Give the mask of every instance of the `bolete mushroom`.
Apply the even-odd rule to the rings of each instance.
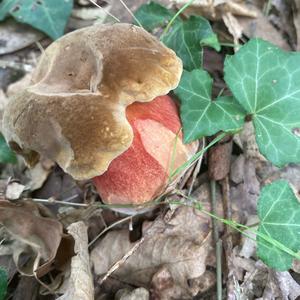
[[[128,24],[115,24],[113,25],[98,25],[75,31],[64,36],[50,45],[43,54],[33,76],[31,85],[11,99],[5,110],[3,118],[3,133],[10,146],[25,158],[26,162],[32,166],[37,162],[40,156],[44,156],[58,163],[62,169],[78,180],[94,178],[94,182],[103,200],[108,203],[141,203],[152,200],[166,187],[172,154],[175,150],[174,168],[186,161],[194,152],[194,147],[182,145],[181,134],[175,149],[174,142],[181,126],[176,105],[170,97],[165,95],[177,86],[182,72],[182,63],[172,50],[168,49],[154,37],[139,27]]]

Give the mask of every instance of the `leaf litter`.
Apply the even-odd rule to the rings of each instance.
[[[98,278],[95,287],[95,292],[100,290],[115,280],[114,290],[119,292],[112,294],[107,293],[107,299],[149,299],[150,295],[160,299],[190,299],[197,294],[204,299],[205,295],[210,299],[214,296],[214,286],[216,282],[214,253],[211,241],[211,229],[210,220],[191,208],[181,207],[173,211],[162,209],[157,212],[133,218],[133,231],[129,230],[128,222],[114,225],[101,236],[90,254],[93,267],[93,279]],[[14,176],[11,187],[14,193],[15,202],[1,201],[1,221],[6,223],[5,234],[1,230],[1,235],[4,239],[0,246],[1,258],[5,257],[8,266],[13,256],[20,271],[38,276],[51,286],[48,275],[62,270],[63,276],[56,288],[67,297],[77,290],[69,287],[69,294],[59,289],[62,282],[69,283],[73,273],[73,280],[77,271],[90,280],[85,232],[77,236],[85,242],[81,246],[81,252],[71,246],[75,253],[63,250],[59,246],[66,235],[67,226],[82,218],[90,225],[90,216],[98,221],[89,234],[90,241],[105,228],[124,218],[120,215],[95,214],[87,212],[85,208],[61,210],[58,206],[51,204],[51,197],[63,200],[78,194],[77,202],[92,203],[96,197],[91,187],[85,183],[80,183],[79,188],[74,188],[76,183],[70,178],[66,179],[58,169],[53,167],[50,162],[44,162],[35,170],[29,170],[19,162],[17,166],[6,166],[1,169],[2,179]],[[279,1],[274,1],[268,16],[264,13],[261,1],[199,1],[186,11],[187,15],[194,14],[211,18],[213,27],[217,22],[224,22],[220,36],[226,36],[225,42],[239,44],[244,38],[261,37],[285,49],[299,48],[299,9],[296,1],[292,1],[296,7],[290,20],[295,28],[295,32],[288,26],[283,26],[284,18],[278,14]],[[235,136],[230,176],[231,207],[234,212],[238,211],[238,220],[250,224],[256,223],[256,208],[260,187],[279,178],[287,179],[292,182],[299,192],[299,166],[290,165],[280,170],[266,162],[257,151],[257,145],[252,130],[245,135]],[[294,275],[300,272],[294,262],[293,271],[278,272],[270,271],[256,256],[254,246],[250,239],[244,238],[240,240],[233,237],[234,246],[231,257],[224,257],[231,260],[230,274],[233,278],[233,293],[227,295],[229,299],[297,299],[299,295],[299,280]],[[192,195],[200,201],[208,201],[210,195],[207,183],[206,158],[204,156],[204,167],[195,181]],[[125,256],[140,239],[131,242],[132,234],[141,223],[144,239],[135,252],[133,252],[99,288],[99,283],[111,267]],[[130,19],[120,2],[112,5],[111,11],[125,21]],[[40,205],[21,199],[28,196],[48,200],[46,215]],[[0,93],[3,105],[13,93],[13,85],[8,85]],[[89,22],[94,22],[94,15],[100,14],[100,10],[84,16],[83,9],[75,19],[82,18]],[[30,284],[22,278],[17,285],[16,292]],[[64,267],[59,263],[58,254],[68,253],[63,261],[68,263]],[[131,8],[137,8],[142,1],[126,1]],[[24,43],[19,45],[25,48],[20,52],[21,57],[25,51],[36,54],[36,49],[32,52]],[[79,269],[70,262],[81,257]],[[81,27],[83,23],[76,21],[73,28]],[[14,186],[27,187],[20,193]],[[16,56],[5,56],[0,58],[15,60]],[[14,214],[14,218],[7,223],[8,214]],[[15,278],[16,270],[11,269],[10,277]],[[177,1],[177,8],[187,3]],[[223,233],[224,227],[220,225],[219,232]],[[90,281],[85,287],[93,288]],[[223,57],[225,53],[217,53],[218,57]],[[22,87],[16,85],[15,92]],[[220,65],[217,75],[223,69]],[[47,228],[53,228],[50,235]],[[63,220],[64,226],[57,220]],[[97,227],[102,217],[101,226]],[[294,39],[298,44],[293,45]],[[41,290],[39,285],[36,290]]]

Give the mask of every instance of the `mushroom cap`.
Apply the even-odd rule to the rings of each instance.
[[[126,117],[126,107],[135,101],[148,102],[158,96],[166,94],[178,85],[182,71],[182,62],[173,51],[169,49],[147,32],[139,27],[129,24],[119,24],[110,25],[96,25],[69,33],[50,45],[42,55],[32,80],[31,85],[10,100],[4,112],[3,119],[3,133],[11,147],[25,158],[26,162],[30,165],[34,165],[38,160],[40,156],[45,156],[57,162],[64,170],[78,180],[87,179],[103,174],[107,169],[111,161],[129,148],[133,139],[133,131]]]

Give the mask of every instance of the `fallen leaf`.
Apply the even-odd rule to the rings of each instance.
[[[57,220],[42,216],[38,207],[35,203],[28,201],[24,202],[12,203],[4,200],[0,200],[0,222],[14,238],[23,242],[31,251],[32,257],[34,257],[34,262],[30,271],[31,275],[36,274],[38,276],[42,276],[50,270],[63,236],[63,229],[61,224]],[[15,249],[15,257],[20,257],[20,254],[25,251],[22,249]],[[16,265],[19,265],[17,261]]]
[[[173,212],[170,210],[164,218],[144,225],[145,240],[140,246],[112,275],[125,282],[138,286],[150,287],[152,278],[162,267],[166,267],[175,284],[178,288],[181,299],[188,295],[191,297],[191,292],[187,280],[199,277],[205,272],[206,265],[205,261],[210,247],[210,218],[205,216],[191,208],[187,207],[180,207]],[[112,265],[123,258],[123,256],[131,250],[136,243],[131,243],[129,239],[127,230],[117,230],[108,233],[97,245],[91,252],[91,259],[96,275],[105,275]],[[146,236],[148,226],[155,226],[155,232]]]
[[[271,271],[274,275],[276,283],[276,287],[277,285],[281,293],[278,296],[283,299],[288,299],[292,300],[299,299],[300,293],[300,286],[294,279],[289,272],[285,271],[286,272]]]
[[[297,51],[299,51],[300,49],[300,2],[297,0],[293,0],[294,5],[295,7],[293,11],[294,16],[293,17],[294,25],[296,30],[297,38]]]
[[[186,9],[184,13],[189,15],[194,14],[201,15],[209,19],[214,20],[218,20],[222,19],[223,15],[227,13],[231,13],[233,15],[245,16],[255,18],[257,14],[252,9],[245,4],[238,0],[196,0]],[[174,0],[178,7],[182,7],[184,5],[189,1],[185,0]]]
[[[57,299],[62,300],[73,300],[77,299],[84,300],[94,300],[94,292],[93,279],[90,268],[88,246],[87,226],[81,221],[76,223],[71,224],[68,228],[68,233],[74,237],[75,243],[74,250],[76,255],[72,258],[71,265],[71,274],[68,282],[68,286],[66,291],[63,296],[62,296]]]
[[[260,183],[257,176],[256,172],[257,170],[255,160],[251,159],[245,159],[243,154],[242,156],[238,157],[231,167],[231,173],[230,177],[232,181],[236,183],[236,185],[232,185],[230,189],[231,198],[231,202],[238,208],[238,213],[243,217],[248,214],[256,214],[256,210],[257,200],[260,193]]]
[[[239,40],[242,36],[243,32],[243,28],[242,27],[235,16],[231,13],[229,12],[227,12],[223,14],[222,18],[230,34],[233,36],[234,44],[237,45],[239,44]]]
[[[119,290],[116,294],[114,299],[117,300],[148,300],[150,296],[148,291],[144,288],[140,287],[142,288],[138,288],[131,291],[127,289],[125,289]]]
[[[241,27],[242,31],[249,39],[252,38],[258,37],[270,42],[286,50],[290,50],[290,47],[287,42],[283,37],[281,33],[274,27],[263,13],[258,8],[252,7],[253,11],[255,11],[257,16],[255,19],[251,18],[243,17],[238,17],[237,19]]]
[[[0,27],[0,55],[11,53],[24,48],[40,40],[44,35],[40,32],[27,25],[18,23],[12,19],[8,19],[7,21],[1,22]]]

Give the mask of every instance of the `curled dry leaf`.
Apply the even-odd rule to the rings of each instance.
[[[165,267],[178,291],[179,299],[183,299],[187,294],[190,298],[196,291],[191,292],[188,285],[188,279],[196,278],[200,276],[205,272],[206,264],[206,258],[210,249],[210,219],[204,216],[190,207],[180,207],[173,212],[169,211],[165,217],[145,225],[146,229],[144,231],[145,240],[140,246],[112,275],[125,282],[138,286],[150,287],[152,278],[163,267]],[[125,254],[133,248],[136,243],[130,243],[127,230],[119,230],[108,233],[91,252],[91,259],[96,275],[105,275],[112,265],[121,260]],[[156,229],[152,233],[147,235],[147,232],[151,226]]]
[[[290,50],[290,46],[288,44],[286,40],[283,36],[271,23],[268,19],[262,12],[260,9],[253,7],[253,11],[255,11],[257,16],[255,19],[251,18],[243,17],[238,17],[237,19],[240,26],[244,35],[245,35],[249,38],[253,38],[258,37],[271,42],[276,45],[286,50]]]
[[[198,14],[212,20],[218,20],[222,19],[224,14],[229,13],[233,15],[244,16],[255,18],[257,14],[252,9],[245,4],[238,0],[195,0],[185,11],[185,13],[190,14]],[[187,3],[187,0],[175,0],[176,5],[181,7]]]
[[[75,241],[75,245],[74,248],[76,256],[73,257],[71,263],[71,274],[69,280],[67,289],[63,296],[62,296],[57,299],[62,300],[73,300],[77,299],[84,300],[94,300],[94,293],[93,278],[90,269],[88,246],[87,226],[81,221],[80,222],[74,223],[69,226],[68,229],[69,234],[72,235]]]
[[[28,270],[29,275],[33,275],[34,273],[39,277],[50,271],[63,237],[63,227],[58,221],[47,217],[43,217],[39,208],[36,204],[28,201],[24,202],[12,203],[4,200],[0,200],[0,222],[13,237],[18,240],[19,240],[28,247],[19,247],[18,249],[14,249],[14,257],[18,258],[23,252],[30,253],[34,262],[33,262],[30,270]]]

